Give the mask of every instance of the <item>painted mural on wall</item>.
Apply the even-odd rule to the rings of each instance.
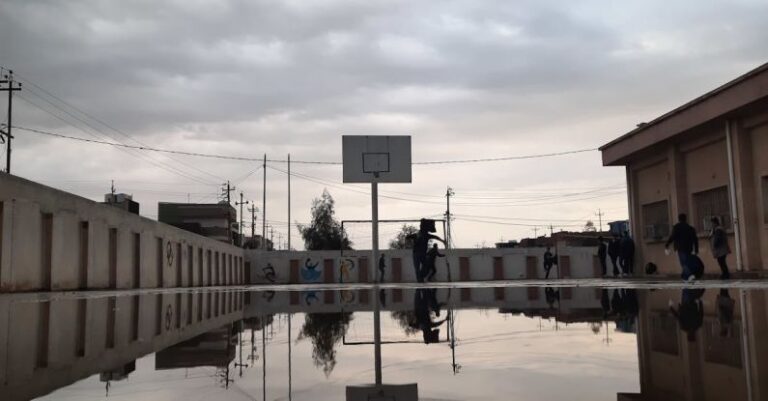
[[[339,262],[339,283],[343,283],[352,281],[351,278],[351,271],[356,268],[356,264],[354,259],[348,258],[342,258]]]
[[[311,258],[307,258],[301,270],[301,274],[302,278],[305,283],[315,283],[319,282],[322,274],[322,268],[318,268],[320,260],[313,262]]]

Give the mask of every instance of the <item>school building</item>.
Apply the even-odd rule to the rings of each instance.
[[[719,268],[710,251],[707,237],[712,216],[720,217],[728,233],[732,254],[727,258],[731,270],[760,271],[768,260],[768,67],[767,63],[649,122],[640,124],[633,130],[600,148],[604,166],[625,166],[628,188],[629,212],[632,234],[636,240],[638,265],[653,261],[662,274],[679,273],[678,258],[664,254],[664,244],[679,213],[686,213],[690,224],[699,232],[700,255],[706,266],[706,273],[719,273]]]

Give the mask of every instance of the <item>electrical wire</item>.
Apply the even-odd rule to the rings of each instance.
[[[59,138],[126,148],[163,153],[191,156],[213,158],[237,161],[259,162],[264,160],[259,158],[248,157],[197,152],[190,152],[158,148],[145,145],[133,145],[117,142],[113,142],[89,139],[20,126],[13,125],[13,128],[19,129],[39,134],[57,137]],[[582,153],[598,150],[595,148],[583,149],[551,153],[536,154],[517,156],[509,156],[489,158],[483,158],[456,160],[413,162],[412,165],[433,165],[478,163],[545,158]],[[291,159],[291,164],[328,165],[342,165],[342,162],[328,161],[322,161],[300,160]],[[288,159],[267,159],[267,162],[288,164]],[[179,162],[177,159],[171,159]]]
[[[174,167],[146,156],[138,152],[125,149],[120,149],[128,154],[143,160],[161,169],[189,180],[199,183],[209,185],[212,183],[196,177]],[[68,125],[72,126],[86,134],[95,138],[99,137],[95,134],[88,131],[88,130],[76,125],[57,114],[41,106],[35,102],[19,94],[18,97],[25,102],[54,117]],[[88,127],[96,132],[99,132],[92,127]],[[14,128],[23,129],[23,128],[14,126]],[[87,122],[82,124],[88,126]]]
[[[69,108],[94,121],[112,131],[127,138],[140,145],[146,146],[147,145],[132,136],[120,130],[98,118],[84,111],[69,103],[21,75],[16,73],[16,75],[23,84],[27,84],[27,90],[35,93],[34,89],[30,90],[30,85],[40,91],[61,103]],[[219,180],[224,180],[224,178],[208,172],[181,160],[169,157],[169,159],[202,173]]]

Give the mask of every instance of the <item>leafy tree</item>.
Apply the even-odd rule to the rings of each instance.
[[[589,220],[588,220],[585,225],[584,228],[584,232],[597,232],[597,228],[595,226],[593,221]]]
[[[408,225],[404,224],[401,229],[396,236],[396,237],[389,241],[389,249],[412,249],[414,246],[415,239],[418,233],[418,228],[412,225]]]
[[[310,225],[298,225],[298,228],[303,238],[306,250],[351,250],[352,244],[344,230],[342,230],[340,222],[335,217],[334,200],[328,191],[324,189],[321,197],[313,199],[311,212],[312,216]]]
[[[308,313],[305,317],[305,322],[299,335],[298,340],[302,340],[306,338],[310,338],[312,342],[313,346],[312,358],[316,367],[322,367],[324,374],[328,377],[336,365],[336,355],[335,346],[347,332],[352,316],[352,312],[340,312],[336,313]]]
[[[402,329],[407,336],[411,336],[420,331],[418,328],[419,324],[414,311],[412,310],[403,310],[401,311],[392,311],[391,314],[392,319],[395,320]]]

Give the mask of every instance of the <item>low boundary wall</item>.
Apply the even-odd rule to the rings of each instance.
[[[93,289],[165,288],[239,284],[245,283],[245,270],[242,249],[87,199],[7,174],[0,174],[0,292]]]

